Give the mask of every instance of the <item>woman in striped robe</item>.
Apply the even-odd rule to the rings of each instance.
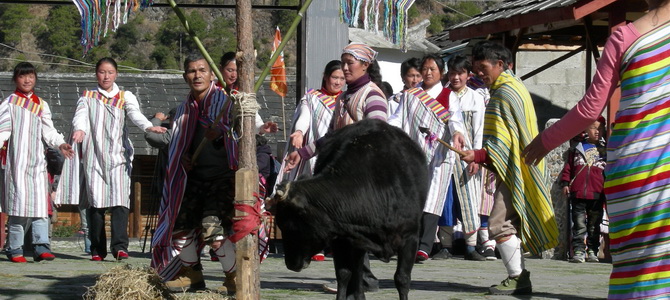
[[[454,153],[435,141],[436,137],[448,142],[454,140],[454,146],[460,148],[463,144],[464,138],[462,133],[465,129],[460,111],[459,103],[450,101],[451,90],[442,86],[441,79],[445,68],[443,60],[435,55],[430,54],[423,57],[420,64],[423,81],[418,88],[407,90],[401,97],[400,104],[390,121],[392,125],[400,127],[412,137],[426,152],[431,172],[431,183],[429,192],[424,208],[419,248],[417,252],[416,261],[421,262],[428,259],[434,244],[439,219],[444,209],[451,180],[454,164],[456,160]],[[437,258],[445,259],[451,255],[446,248],[452,246],[449,244],[443,244],[444,249],[439,252]],[[432,134],[429,138],[418,129],[423,127],[428,128]],[[475,231],[480,223],[472,225]],[[477,216],[475,212],[473,218]]]
[[[8,223],[7,254],[10,262],[25,263],[23,248],[25,228],[31,227],[35,261],[52,260],[56,257],[50,251],[48,211],[48,197],[50,189],[47,172],[44,143],[53,148],[59,148],[63,155],[69,158],[74,155],[71,146],[66,144],[61,134],[57,132],[53,125],[49,105],[35,94],[33,89],[38,76],[35,67],[30,63],[22,62],[15,67],[12,79],[16,86],[16,90],[0,104],[0,141],[3,145],[0,154],[2,161],[2,170],[1,174],[3,191],[1,201],[2,212],[9,215]]]
[[[337,97],[342,93],[342,89],[345,83],[340,60],[333,60],[328,63],[324,70],[321,89],[317,90],[313,89],[309,89],[305,94],[296,110],[293,118],[292,133],[290,136],[290,141],[285,150],[286,156],[295,150],[299,149],[324,136],[328,131]],[[288,173],[280,172],[275,183],[278,184],[286,180],[293,181],[302,174],[312,174],[317,157],[315,156],[307,160],[302,160],[298,166]],[[312,258],[312,260],[319,261],[324,261],[324,253],[319,253]],[[286,167],[286,160],[282,160],[281,171]]]
[[[667,299],[670,295],[670,220],[668,214],[670,191],[670,64],[667,58],[670,53],[670,4],[666,1],[649,0],[650,11],[634,22],[618,28],[608,39],[592,83],[582,100],[558,122],[546,130],[525,149],[526,163],[537,163],[552,149],[574,136],[599,117],[620,83],[621,99],[607,147],[607,160],[605,188],[610,225],[610,249],[613,261],[613,268],[610,279],[609,299]]]
[[[293,118],[294,122],[291,131],[293,132],[290,136],[290,143],[287,145],[285,153],[290,153],[324,136],[328,131],[336,101],[337,96],[339,96],[345,83],[340,60],[333,60],[328,63],[324,70],[321,89],[317,90],[313,89],[309,89],[301,100]],[[301,161],[300,165],[287,174],[285,173],[280,173],[276,182],[279,183],[284,180],[294,180],[302,174],[312,174],[316,160],[316,156],[308,160]],[[285,167],[286,161],[282,162],[282,171]]]
[[[164,133],[166,129],[160,126],[155,126],[141,113],[138,100],[131,92],[120,90],[115,82],[118,73],[116,62],[110,58],[103,58],[96,63],[96,74],[98,85],[95,89],[86,90],[77,102],[77,108],[72,122],[73,128],[72,141],[82,148],[80,152],[89,206],[87,213],[89,220],[89,237],[91,241],[91,253],[93,261],[101,261],[107,256],[107,248],[105,226],[105,212],[109,209],[111,213],[111,254],[117,259],[128,259],[128,242],[127,229],[130,201],[130,177],[134,149],[128,136],[128,129],[125,122],[127,117],[137,126],[146,132]],[[74,159],[64,166],[58,190],[57,201],[63,204],[77,204],[79,199],[79,159]]]

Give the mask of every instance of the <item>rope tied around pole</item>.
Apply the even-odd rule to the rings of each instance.
[[[235,107],[234,106],[234,110],[235,116],[240,118],[247,117],[255,117],[260,107],[256,99],[256,94],[252,93],[240,92],[235,90],[231,92],[231,97],[233,98]],[[240,121],[240,131],[243,136],[244,133],[244,123]]]

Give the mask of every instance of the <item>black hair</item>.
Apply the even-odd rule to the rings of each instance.
[[[201,53],[197,52],[193,52],[189,54],[185,57],[184,64],[183,63],[184,72],[186,72],[189,64],[193,62],[205,59]],[[208,62],[207,65],[209,66]]]
[[[384,94],[387,99],[393,95],[393,89],[391,85],[391,84],[386,81],[383,81],[380,87],[380,88]]]
[[[324,88],[326,83],[326,79],[335,71],[338,70],[342,70],[342,64],[340,60],[330,60],[332,61],[328,62],[324,69],[322,80],[322,84],[321,87]]]
[[[441,77],[443,73],[444,74],[445,67],[443,59],[442,59],[438,56],[434,54],[427,54],[422,58],[421,63],[421,69],[425,65],[428,60],[432,60],[436,63],[440,73]]]
[[[417,58],[409,58],[401,63],[401,77],[403,77],[413,68],[420,72],[421,67],[420,63],[422,62]]]
[[[103,63],[107,63],[111,64],[114,68],[116,70],[118,70],[118,67],[116,62],[113,58],[109,57],[103,57],[105,58],[101,58],[96,64],[96,72],[97,72],[99,68]]]
[[[376,84],[379,87],[381,87],[382,81],[382,76],[380,72],[380,67],[377,61],[373,60],[369,65],[367,69],[367,73],[368,73],[370,77],[372,82]]]
[[[220,67],[223,68],[231,62],[236,60],[236,56],[235,52],[225,52],[220,59]]]
[[[13,71],[12,81],[16,81],[16,79],[20,76],[28,74],[34,74],[36,79],[37,79],[37,72],[35,66],[28,62],[20,62],[20,63],[16,65]]]
[[[472,71],[472,65],[471,63],[465,56],[461,55],[455,55],[449,60],[447,64],[448,70],[457,71],[464,71],[468,72]]]
[[[472,57],[473,61],[487,60],[493,64],[499,60],[503,62],[503,70],[508,70],[508,65],[511,61],[511,51],[500,44],[495,42],[489,41],[482,41],[475,44],[475,45],[472,51]]]

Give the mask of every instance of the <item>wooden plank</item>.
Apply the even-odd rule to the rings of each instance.
[[[618,0],[592,0],[586,1],[576,3],[573,7],[573,14],[575,20],[580,19],[593,13],[598,11],[603,8],[617,1]]]
[[[533,12],[522,15],[511,16],[507,18],[498,19],[493,21],[477,24],[471,26],[453,29],[449,31],[449,39],[453,41],[464,39],[469,39],[512,30],[520,28],[529,27],[541,24],[574,19],[572,9],[572,7],[562,7],[558,8],[553,8],[542,11]]]
[[[132,211],[132,232],[131,237],[138,238],[141,236],[141,231],[142,227],[141,225],[142,221],[141,210],[142,186],[140,182],[135,182],[134,187],[135,195],[134,199],[134,203]]]
[[[5,225],[7,221],[7,215],[4,213],[0,213],[0,249],[4,249],[4,245],[6,240],[7,234],[7,233],[5,230],[6,226]]]

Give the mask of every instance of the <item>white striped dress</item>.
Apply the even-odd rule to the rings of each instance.
[[[101,208],[119,206],[130,207],[130,191],[132,162],[134,150],[128,135],[128,131],[125,120],[126,116],[137,126],[144,131],[153,125],[141,112],[136,97],[128,91],[120,91],[115,83],[112,90],[108,92],[99,88],[87,91],[79,98],[73,122],[73,131],[81,130],[86,133],[81,144],[81,159],[88,195],[89,202],[92,207]],[[75,155],[75,159],[65,161],[56,199],[56,203],[65,204],[77,204],[79,200],[79,155]]]
[[[42,140],[48,145],[55,148],[64,143],[63,137],[57,132],[52,123],[50,110],[48,105],[44,100],[39,99],[40,105],[31,100],[12,94],[0,104],[0,145],[8,141],[6,165],[0,175],[3,184],[2,201],[2,211],[11,216],[42,218],[48,216],[48,199],[49,185],[46,168],[45,151]]]
[[[297,109],[293,118],[294,122],[290,132],[292,133],[300,129],[303,133],[303,145],[308,145],[324,136],[328,131],[336,101],[336,96],[330,96],[325,94],[318,90],[313,89],[309,89],[301,100],[300,105]],[[300,164],[289,173],[280,172],[275,183],[279,184],[285,180],[294,180],[302,174],[312,174],[314,166],[316,162],[317,155],[307,160],[301,160]],[[291,143],[287,143],[285,154],[286,156],[295,150]],[[284,170],[287,161],[282,160],[281,170]]]
[[[400,98],[400,103],[393,116],[389,117],[389,123],[400,128],[419,144],[426,156],[431,176],[431,181],[429,193],[425,203],[424,212],[441,216],[444,205],[453,169],[454,153],[438,142],[427,137],[419,131],[420,127],[428,128],[433,135],[447,142],[451,141],[451,134],[455,129],[445,124],[448,120],[452,124],[453,115],[426,92],[414,88],[405,91]],[[462,123],[456,124],[456,128],[462,128]],[[438,95],[443,87],[439,86]]]

